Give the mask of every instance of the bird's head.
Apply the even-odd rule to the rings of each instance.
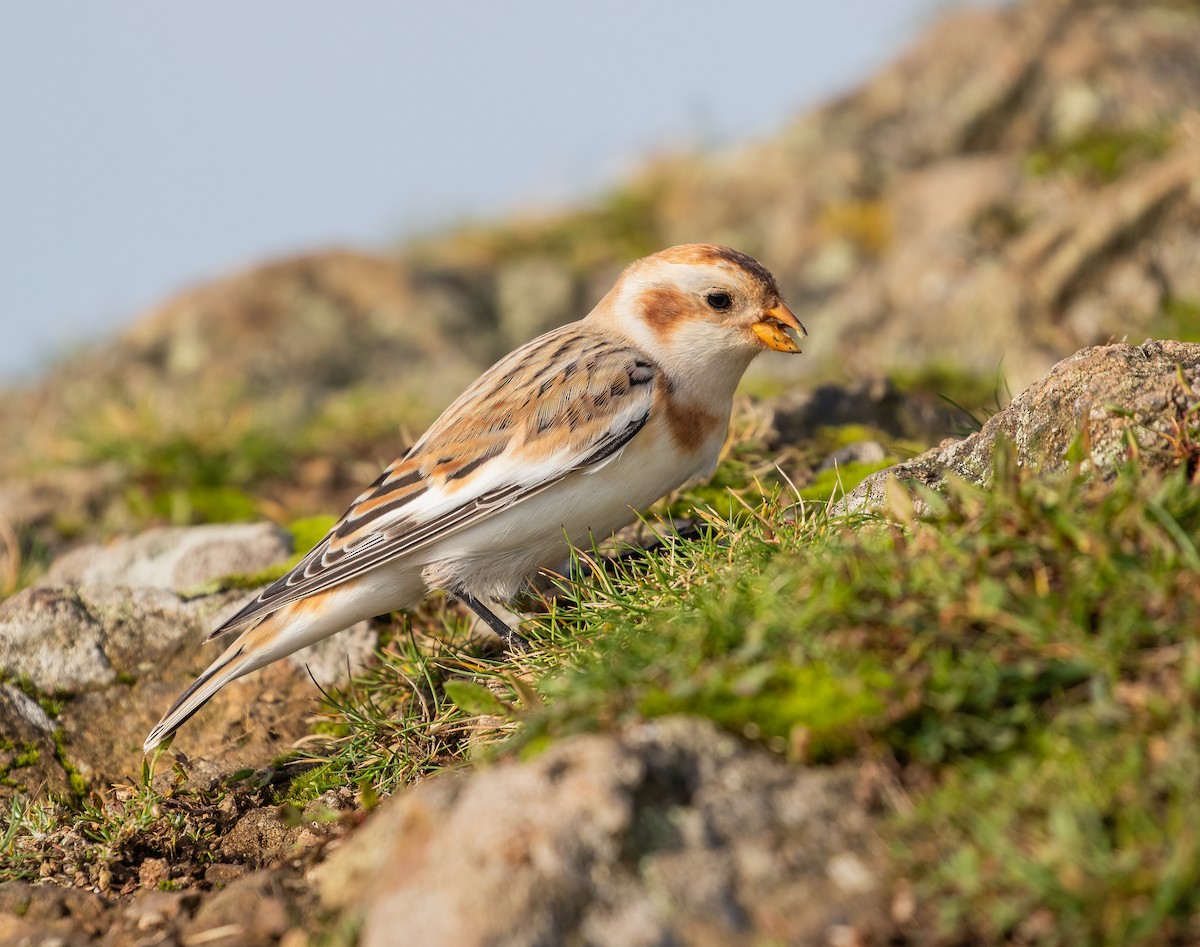
[[[592,317],[616,323],[651,355],[663,361],[696,366],[711,365],[717,360],[741,363],[741,370],[759,352],[769,349],[790,353],[800,353],[798,339],[807,336],[806,330],[782,300],[775,278],[756,260],[735,250],[708,244],[687,244],[673,247],[631,263]]]

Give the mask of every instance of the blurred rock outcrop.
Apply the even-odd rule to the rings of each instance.
[[[796,769],[701,722],[669,718],[642,724],[620,738],[591,736],[569,741],[526,763],[507,763],[463,779],[448,775],[388,801],[359,834],[320,868],[317,885],[324,903],[363,918],[362,945],[583,943],[604,945],[880,942],[891,930],[886,862],[865,808],[854,801],[855,767]]]
[[[1200,405],[1200,344],[1152,340],[1139,346],[1124,344],[1086,348],[1056,364],[1046,377],[1027,388],[973,434],[961,440],[950,440],[922,455],[869,476],[848,495],[840,506],[849,511],[886,505],[886,483],[891,479],[937,488],[950,476],[985,487],[992,479],[996,451],[1001,442],[1012,446],[1017,464],[1047,473],[1062,471],[1073,462],[1107,477],[1133,457],[1142,469],[1166,471],[1184,465],[1193,476],[1200,461],[1200,445],[1193,443],[1189,433]]]

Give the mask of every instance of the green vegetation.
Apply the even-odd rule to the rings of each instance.
[[[72,799],[76,801],[83,798],[88,789],[87,782],[77,767],[70,759],[66,749],[63,733],[61,729],[56,729],[52,734],[55,750],[56,759],[66,774]]]
[[[1026,160],[1026,172],[1035,176],[1059,174],[1082,178],[1101,184],[1114,181],[1139,163],[1161,156],[1171,146],[1171,132],[1164,127],[1144,130],[1095,129],[1063,142],[1049,145],[1030,154]]]
[[[262,480],[288,472],[294,450],[289,433],[243,412],[229,417],[214,410],[199,416],[175,416],[167,408],[148,407],[121,409],[109,407],[100,416],[88,418],[70,449],[85,463],[117,462],[125,471],[126,505],[137,519],[164,519],[175,524],[247,520],[260,516],[259,503],[249,491]]]
[[[292,804],[306,803],[332,787],[354,785],[372,797],[439,770],[461,764],[469,755],[468,737],[477,727],[476,715],[486,709],[484,704],[469,699],[483,689],[475,679],[503,680],[508,670],[502,660],[481,658],[478,648],[462,644],[460,630],[451,624],[443,627],[443,637],[418,637],[410,633],[394,633],[380,652],[380,662],[356,677],[346,687],[326,694],[326,709],[315,733],[328,737],[301,760],[311,766],[290,782],[285,799]]]
[[[336,486],[342,467],[377,456],[382,467],[403,425],[428,421],[429,408],[411,388],[400,386],[393,389],[355,388],[330,394],[314,405],[299,408],[286,399],[261,404],[232,392],[225,396],[232,407],[209,405],[202,411],[186,411],[181,404],[119,406],[107,402],[78,420],[76,429],[58,446],[57,456],[45,463],[72,466],[117,465],[121,489],[116,527],[120,532],[153,521],[184,525],[195,523],[249,521],[267,516],[278,521],[315,512],[311,503],[288,502],[298,483],[311,487],[319,505]],[[55,524],[57,534],[65,539],[94,525],[65,519]],[[0,592],[5,582],[4,547],[10,545],[0,533]]]
[[[6,804],[8,811],[0,811],[0,882],[58,877],[104,891],[118,891],[138,887],[138,868],[145,858],[164,858],[184,871],[197,866],[201,869],[213,860],[223,831],[228,829],[256,789],[242,791],[236,799],[226,784],[200,790],[188,783],[185,769],[177,763],[170,774],[160,779],[163,788],[154,788],[147,777],[140,786],[114,786],[105,797],[95,796],[70,803],[13,796]],[[159,884],[168,890],[175,886],[169,878]]]
[[[39,761],[40,753],[35,743],[24,741],[18,743],[8,738],[0,738],[0,785],[11,787],[20,787],[19,776],[19,770],[35,765]]]
[[[837,499],[851,491],[869,475],[897,463],[895,457],[888,457],[879,461],[867,462],[851,462],[818,472],[809,485],[800,490],[799,495],[802,500],[826,502]]]
[[[1200,300],[1192,299],[1168,298],[1162,304],[1160,314],[1151,327],[1154,335],[1160,338],[1173,339],[1185,342],[1200,342]]]

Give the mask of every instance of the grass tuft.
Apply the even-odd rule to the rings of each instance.
[[[479,646],[466,641],[464,630],[448,614],[438,635],[416,635],[409,630],[392,635],[378,654],[379,662],[352,678],[348,685],[324,692],[324,706],[317,719],[314,734],[295,761],[309,767],[289,785],[286,801],[300,805],[335,787],[352,786],[368,798],[392,791],[423,776],[463,764],[515,712],[523,691],[511,682],[512,667],[499,655],[486,656]],[[480,721],[495,716],[491,726]],[[421,614],[428,620],[428,606]]]

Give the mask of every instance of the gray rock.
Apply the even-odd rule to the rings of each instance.
[[[65,791],[67,773],[56,761],[58,752],[51,731],[60,730],[63,749],[75,771],[92,784],[136,777],[141,763],[141,741],[161,712],[229,642],[202,643],[209,630],[243,604],[248,593],[233,592],[187,600],[167,589],[88,585],[59,588],[28,588],[0,605],[0,675],[25,680],[40,692],[64,699],[61,716],[52,721],[20,691],[0,691],[0,734],[20,750],[38,749],[38,765],[14,773],[11,783],[33,789],[42,784],[57,792]],[[202,766],[204,757],[220,761],[221,771],[264,766],[308,730],[308,717],[319,697],[305,665],[323,688],[337,683],[372,658],[378,634],[366,622],[227,686],[187,725],[177,745]]]
[[[357,833],[317,871],[317,887],[326,906],[363,916],[363,945],[447,943],[464,944],[518,944],[825,943],[834,932],[872,939],[890,931],[885,855],[864,809],[854,801],[854,767],[796,768],[742,743],[702,721],[681,717],[641,724],[622,736],[586,736],[557,745],[530,762],[507,762],[469,775],[434,778],[384,803],[366,830]]]
[[[184,528],[156,528],[109,545],[88,545],[58,558],[38,584],[42,588],[82,585],[78,593],[63,589],[49,596],[26,596],[27,608],[16,605],[8,634],[0,623],[0,655],[4,654],[3,637],[22,642],[41,635],[41,629],[62,629],[43,638],[46,647],[27,647],[23,660],[14,655],[12,663],[40,683],[54,681],[53,688],[71,691],[113,680],[109,652],[132,655],[169,647],[181,640],[195,621],[173,622],[176,611],[189,608],[174,595],[151,596],[123,591],[159,589],[185,593],[222,576],[259,572],[291,554],[291,536],[271,523],[251,524],[215,524]],[[369,622],[360,622],[348,630],[293,654],[289,660],[325,688],[335,684],[370,661],[379,639]],[[166,614],[177,632],[165,634],[158,616]],[[131,624],[142,624],[141,634],[128,635]],[[139,617],[139,610],[148,605],[150,610]],[[96,610],[103,612],[98,626]]]
[[[964,439],[947,442],[913,459],[869,476],[838,505],[842,512],[878,508],[886,504],[885,484],[892,478],[939,488],[949,475],[983,486],[990,482],[996,445],[1001,438],[1013,444],[1018,465],[1052,473],[1066,468],[1068,447],[1080,436],[1086,445],[1082,468],[1108,475],[1130,454],[1130,438],[1137,443],[1141,466],[1166,470],[1178,461],[1168,440],[1200,391],[1200,344],[1149,340],[1141,346],[1123,344],[1086,348],[1056,364],[1045,378],[1024,390],[974,434]]]
[[[142,588],[164,588],[183,592],[225,575],[255,573],[286,559],[293,550],[289,533],[270,523],[250,524],[213,524],[190,527],[167,527],[151,529],[141,534],[106,545],[93,544],[72,551],[57,559],[38,584],[44,586],[58,586],[70,584],[105,584]]]
[[[38,703],[21,691],[7,684],[0,684],[0,732],[10,737],[14,731],[31,736],[48,736],[53,733],[54,725],[50,718]]]
[[[76,588],[28,588],[0,604],[0,673],[25,679],[45,693],[76,693],[112,683],[121,674],[137,676],[154,667],[157,658],[175,649],[184,637],[198,634],[211,618],[213,603],[187,602],[168,590],[148,589],[127,590],[109,586],[83,586]]]
[[[20,690],[7,684],[0,684],[0,770],[5,788],[19,792],[34,793],[43,790],[61,794],[69,790],[66,776],[58,762],[54,738],[55,724],[39,704]]]

